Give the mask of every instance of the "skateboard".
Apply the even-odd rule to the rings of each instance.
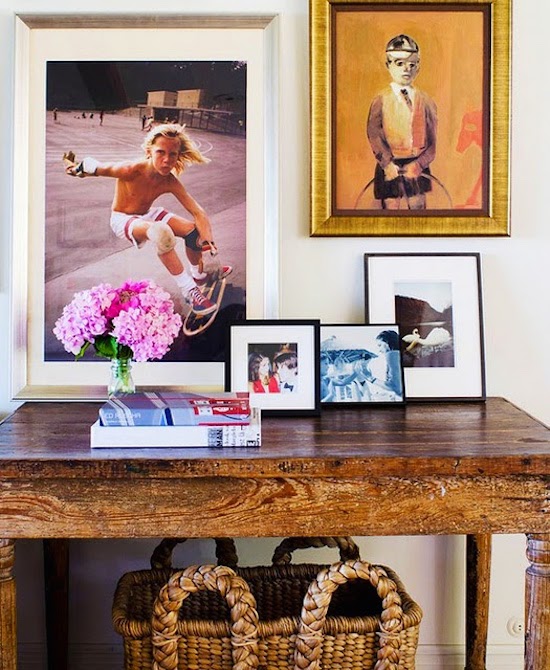
[[[215,320],[221,305],[226,286],[227,276],[220,278],[219,274],[215,274],[208,281],[202,289],[203,294],[210,300],[216,303],[217,307],[215,311],[203,316],[190,311],[183,323],[183,331],[185,335],[190,337],[195,336],[205,331]]]

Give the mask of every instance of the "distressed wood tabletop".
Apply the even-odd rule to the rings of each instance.
[[[527,537],[526,642],[525,669],[546,670],[550,651],[550,430],[505,399],[491,398],[484,402],[412,403],[399,407],[327,408],[317,417],[272,417],[262,420],[262,447],[252,448],[186,448],[90,449],[90,426],[97,418],[99,402],[28,402],[0,423],[0,539],[0,666],[0,670],[15,670],[14,540],[18,538],[197,537],[253,537],[359,535],[466,534],[485,543],[492,533],[524,533]],[[484,668],[484,644],[477,643],[480,661],[467,660],[467,670]],[[488,549],[470,542],[478,563],[487,563]],[[476,587],[486,589],[476,575]]]
[[[548,483],[550,475],[550,430],[504,399],[492,398],[483,403],[436,403],[326,410],[318,417],[272,417],[262,420],[262,446],[255,448],[187,448],[91,449],[89,429],[97,416],[99,403],[27,403],[0,425],[0,536],[62,536],[80,537],[125,534],[148,536],[166,532],[176,522],[180,531],[199,536],[225,532],[242,536],[341,534],[414,534],[548,531]]]

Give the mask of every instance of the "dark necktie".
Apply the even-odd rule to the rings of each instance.
[[[412,101],[407,89],[404,88],[400,90],[406,102],[408,107],[412,110]]]

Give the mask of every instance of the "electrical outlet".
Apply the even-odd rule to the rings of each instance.
[[[524,620],[519,617],[511,617],[507,623],[507,629],[510,636],[515,637],[523,637],[525,630]]]

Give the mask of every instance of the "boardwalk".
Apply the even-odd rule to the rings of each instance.
[[[175,283],[159,261],[152,245],[148,243],[140,250],[114,236],[109,225],[110,208],[114,190],[114,180],[107,178],[72,179],[63,172],[62,154],[71,149],[79,159],[89,155],[101,161],[118,162],[139,159],[143,154],[141,147],[145,134],[137,117],[106,114],[101,125],[97,114],[92,118],[81,118],[78,113],[58,112],[56,123],[49,113],[46,126],[45,334],[45,360],[71,360],[51,331],[63,307],[77,291],[104,281],[116,285],[127,279],[151,278],[171,293],[178,311],[183,314],[189,309],[182,300]],[[245,301],[246,267],[245,138],[194,130],[190,133],[202,152],[212,160],[209,164],[188,167],[181,177],[188,191],[205,209],[211,221],[222,262],[234,266],[219,317],[219,328],[196,342],[187,342],[181,337],[168,356],[168,360],[212,360],[223,355],[220,349],[221,334],[216,332],[228,318],[242,313]],[[164,196],[155,202],[185,217],[189,216],[172,196]],[[185,260],[183,241],[178,241],[178,251]]]

